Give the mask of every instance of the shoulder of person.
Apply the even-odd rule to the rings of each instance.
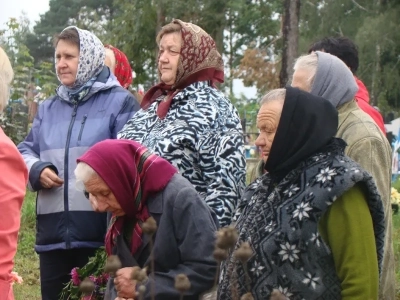
[[[133,98],[134,98],[133,94],[129,91],[121,86],[113,86],[107,89],[101,90],[98,93],[102,95],[108,94],[109,95],[113,97],[115,97],[117,96],[124,99],[128,97]]]
[[[352,142],[354,143],[361,140],[366,139],[370,139],[372,138],[376,140],[376,143],[381,143],[386,147],[388,143],[387,139],[383,134],[379,127],[371,117],[361,109],[357,107],[358,108],[351,111],[351,112],[345,119],[341,120],[338,129],[338,137],[344,139],[349,146]]]
[[[117,103],[118,105],[122,105],[127,102],[128,103],[137,103],[137,105],[139,105],[137,100],[132,93],[131,93],[126,89],[120,86],[114,86],[108,89],[102,90],[96,93],[98,98],[96,98],[105,101],[112,101],[113,103]],[[89,103],[90,101],[96,99],[92,97],[88,99]]]
[[[162,193],[163,199],[166,203],[164,204],[175,206],[176,203],[180,203],[183,201],[188,201],[190,202],[194,200],[194,198],[200,198],[197,192],[191,183],[181,175],[177,173],[171,179],[167,185],[164,189]]]

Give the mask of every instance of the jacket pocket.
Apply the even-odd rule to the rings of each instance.
[[[81,123],[81,127],[79,132],[78,141],[79,143],[81,140],[83,131],[87,117],[87,114],[85,114]]]

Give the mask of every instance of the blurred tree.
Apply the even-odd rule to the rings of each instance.
[[[280,74],[279,78],[281,87],[284,87],[293,73],[293,68],[294,62],[298,55],[299,26],[300,10],[300,0],[284,0],[284,11],[282,15],[282,38],[283,42]]]
[[[379,107],[384,114],[392,110],[400,112],[400,87],[397,83],[400,78],[399,64],[400,46],[400,33],[398,29],[398,21],[400,17],[400,3],[396,0],[378,0],[374,1],[364,0],[309,0],[305,2],[301,11],[300,26],[301,37],[300,42],[300,48],[302,52],[306,51],[311,43],[323,37],[330,36],[346,36],[353,40],[358,46],[360,63],[357,75],[366,85],[370,93],[371,104]]]
[[[248,48],[245,52],[240,64],[238,68],[234,72],[234,76],[238,78],[242,79],[245,86],[256,86],[259,94],[264,94],[267,90],[277,88],[279,87],[279,62],[272,62],[269,58],[267,51],[259,48]]]
[[[4,48],[9,58],[14,71],[14,78],[12,84],[9,104],[4,113],[0,118],[0,125],[8,136],[16,143],[18,143],[24,139],[27,133],[28,127],[28,120],[27,107],[24,102],[24,97],[26,88],[29,84],[34,71],[33,66],[33,57],[29,54],[29,50],[22,42],[29,26],[29,22],[23,15],[20,24],[16,18],[10,18],[6,24],[6,28],[1,34],[2,47]]]
[[[40,16],[40,20],[36,24],[32,33],[28,34],[26,40],[26,44],[29,48],[31,54],[34,58],[36,63],[43,61],[52,61],[54,56],[54,48],[52,43],[54,35],[58,34],[66,27],[70,25],[77,25],[84,29],[93,30],[100,35],[100,38],[104,38],[104,35],[109,31],[107,19],[112,20],[114,16],[113,0],[49,0],[49,10]]]
[[[313,0],[301,1],[301,9],[298,21],[299,38],[296,42],[296,20],[292,25],[285,17],[285,7],[297,14],[300,1],[264,0],[177,0],[173,1],[159,0],[50,0],[50,10],[42,15],[33,32],[29,32],[29,26],[25,26],[26,31],[20,30],[21,44],[27,45],[37,67],[43,61],[52,62],[54,54],[52,43],[53,36],[67,26],[73,24],[92,31],[102,39],[104,43],[112,43],[126,53],[137,76],[134,82],[144,84],[146,89],[158,81],[158,74],[156,64],[158,48],[155,42],[156,35],[162,26],[175,18],[195,23],[202,27],[213,36],[226,64],[226,83],[220,87],[226,88],[233,100],[233,78],[239,78],[244,80],[245,85],[255,85],[260,95],[269,89],[274,88],[281,72],[281,86],[285,83],[290,76],[297,43],[300,54],[306,52],[311,43],[325,36],[346,35],[359,45],[360,65],[358,75],[365,83],[370,91],[372,104],[377,104],[383,111],[400,111],[400,87],[397,83],[400,78],[399,58],[400,44],[398,25],[400,6],[398,0]],[[290,28],[294,34],[292,40],[286,38]],[[49,65],[45,65],[44,70],[50,70]],[[49,73],[48,80],[55,74]],[[23,22],[18,21],[22,27]]]

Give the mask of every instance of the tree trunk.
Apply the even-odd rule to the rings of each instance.
[[[230,72],[229,79],[229,91],[231,99],[232,99],[234,95],[233,94],[233,54],[234,56],[233,49],[233,23],[232,18],[233,18],[231,10],[229,10],[229,68]]]
[[[165,4],[163,0],[159,0],[158,2],[157,11],[157,20],[155,36],[157,36],[158,33],[165,24],[166,18]],[[158,80],[158,57],[159,47],[156,43],[155,52],[155,64],[152,78],[153,84],[156,84]]]
[[[228,7],[228,0],[211,0],[207,2],[207,11],[214,12],[205,19],[205,27],[203,28],[214,40],[216,44],[217,49],[222,56],[224,53],[224,31],[228,24],[227,21],[227,15],[226,15]]]
[[[280,86],[283,87],[287,84],[293,73],[293,68],[294,62],[297,56],[298,50],[299,28],[300,0],[285,0],[284,3],[283,24],[282,29],[283,44],[282,55],[282,62],[280,74]]]

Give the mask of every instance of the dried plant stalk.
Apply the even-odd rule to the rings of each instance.
[[[270,300],[286,300],[286,296],[281,293],[278,289],[274,289],[271,294],[270,296]]]
[[[180,293],[180,299],[182,300],[184,296],[184,293],[190,289],[191,288],[191,284],[189,278],[184,274],[178,274],[175,278],[175,284],[174,286],[176,290]]]
[[[105,273],[109,273],[112,277],[115,277],[116,272],[122,267],[121,261],[117,255],[112,255],[108,256],[105,264],[104,271]]]
[[[150,248],[150,272],[153,279],[151,283],[150,282],[151,288],[151,299],[154,300],[155,298],[155,273],[154,275],[155,269],[155,265],[153,249],[154,248],[153,237],[157,230],[157,224],[156,220],[152,217],[149,217],[142,225],[142,229],[145,234],[149,235],[150,239],[150,244],[149,242]]]
[[[91,295],[95,289],[95,284],[87,277],[80,283],[79,288],[82,293],[87,296]]]

